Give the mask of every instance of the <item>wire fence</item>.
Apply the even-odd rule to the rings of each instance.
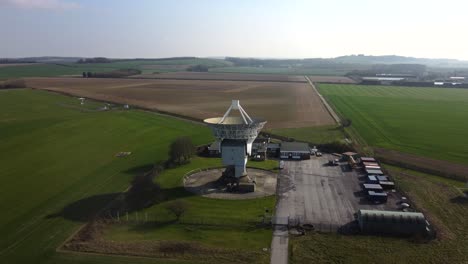
[[[204,225],[226,227],[249,227],[262,225],[267,226],[271,225],[271,217],[265,216],[261,216],[249,218],[215,217],[191,216],[183,216],[178,219],[175,217],[170,215],[166,215],[154,212],[127,212],[115,211],[111,213],[109,212],[102,215],[102,218],[113,221],[114,223],[131,224],[159,224],[176,222],[180,224],[195,225]]]

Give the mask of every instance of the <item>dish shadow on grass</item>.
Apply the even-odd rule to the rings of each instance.
[[[107,194],[101,194],[88,197],[79,200],[71,203],[67,205],[59,212],[47,215],[46,218],[51,218],[62,217],[69,220],[80,222],[86,222],[91,219],[98,214],[101,210],[107,206],[122,193],[109,193]]]
[[[119,197],[123,193],[109,193],[107,194],[101,194],[88,197],[78,200],[67,205],[59,212],[47,215],[46,218],[51,218],[62,217],[68,220],[79,222],[86,222],[97,216],[102,210],[104,208],[108,206]],[[187,191],[182,187],[175,187],[177,188],[161,189],[162,198],[160,201],[133,209],[124,210],[129,213],[142,210],[155,205],[159,203],[192,196],[195,195]],[[111,207],[106,214],[113,214],[119,211],[122,212],[119,208]]]

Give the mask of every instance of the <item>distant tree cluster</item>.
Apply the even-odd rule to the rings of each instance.
[[[189,162],[191,158],[195,153],[195,147],[190,137],[179,137],[171,143],[169,153],[169,162],[172,164],[181,164]]]
[[[141,71],[136,69],[121,69],[117,70],[108,72],[100,72],[96,73],[90,72],[83,72],[82,75],[83,78],[120,78],[141,74]]]
[[[209,71],[209,67],[206,65],[199,64],[201,65],[196,65],[188,67],[187,70],[187,71],[198,72],[207,72]]]
[[[370,69],[362,70],[354,70],[346,75],[359,76],[375,76],[379,74],[392,74],[396,75],[400,74],[411,75],[415,77],[421,77],[426,73],[427,69],[427,65],[417,64],[379,64],[373,65]]]
[[[22,79],[14,79],[12,80],[8,80],[1,82],[0,83],[0,89],[5,89],[22,88],[26,88],[26,84],[24,80]]]
[[[81,64],[92,63],[108,63],[112,62],[111,60],[104,57],[97,57],[93,58],[87,58],[83,59],[83,58],[78,60],[77,63]]]
[[[0,64],[8,64],[25,63],[36,63],[36,61],[35,60],[25,59],[14,59],[4,58],[0,58]]]

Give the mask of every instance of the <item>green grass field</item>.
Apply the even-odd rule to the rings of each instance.
[[[457,181],[435,176],[389,166],[385,167],[391,171],[399,187],[406,192],[417,206],[424,209],[424,213],[431,223],[437,227],[438,239],[426,243],[416,242],[410,238],[398,238],[374,236],[365,236],[361,235],[347,236],[335,234],[328,234],[312,233],[305,236],[292,239],[290,257],[291,263],[403,263],[419,263],[423,264],[430,263],[468,263],[468,223],[466,219],[468,215],[468,199],[460,198],[460,192],[455,188],[464,186],[464,182]]]
[[[318,87],[322,95],[333,105],[340,115],[352,120],[352,128],[371,146],[381,147],[433,158],[468,164],[468,140],[466,136],[468,129],[468,89],[419,88],[403,87],[340,85],[319,84]]]
[[[296,128],[291,128],[275,129],[267,131],[275,135],[278,135],[293,138],[297,140],[309,142],[315,144],[326,144],[336,142],[342,142],[345,137],[342,131],[339,126],[332,125],[330,126],[310,127]]]
[[[120,61],[109,63],[78,64],[76,63],[52,64],[43,64],[19,66],[5,67],[0,67],[0,79],[30,77],[47,77],[67,75],[81,75],[83,71],[98,72],[107,72],[119,69],[126,69],[130,68],[134,69],[138,69],[145,73],[176,71],[186,70],[184,69],[176,68],[173,66],[182,65],[191,65],[204,64],[210,67],[218,67],[229,66],[230,62],[214,59],[193,58],[189,59],[181,59],[173,60],[169,59],[165,60],[146,60]]]
[[[187,122],[146,112],[115,110],[102,112],[96,110],[102,103],[88,103],[82,109],[77,99],[45,92],[23,89],[0,91],[0,103],[2,107],[0,114],[0,177],[2,181],[0,188],[0,258],[2,263],[97,263],[148,263],[152,261],[144,259],[130,259],[123,257],[109,257],[56,253],[55,249],[84,222],[81,219],[108,202],[112,195],[126,189],[132,176],[153,162],[166,160],[169,142],[178,136],[189,135],[196,144],[208,143],[212,138],[208,128]],[[116,158],[115,154],[121,151],[132,151],[131,155],[124,158]],[[70,213],[62,209],[72,204],[78,207]],[[93,203],[79,203],[85,199],[93,201]]]

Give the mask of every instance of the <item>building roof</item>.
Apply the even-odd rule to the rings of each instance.
[[[406,79],[407,78],[395,77],[363,77],[362,80],[371,81],[401,81]]]
[[[268,143],[267,146],[267,148],[274,149],[278,149],[280,148],[280,144],[278,143]]]
[[[371,196],[377,196],[386,197],[388,196],[387,193],[382,192],[368,191],[368,195]]]
[[[379,169],[368,169],[366,168],[367,175],[368,174],[383,175],[385,174]]]
[[[366,162],[376,162],[375,158],[369,157],[361,157],[361,159],[360,157],[361,161]]]
[[[391,219],[400,223],[410,222],[411,223],[416,220],[421,223],[425,223],[425,218],[422,213],[414,212],[387,211],[377,210],[364,210],[362,209],[358,211],[359,219],[369,221],[384,221],[388,219]]]
[[[363,184],[364,188],[367,189],[377,190],[381,190],[383,189],[381,185],[379,184]]]
[[[307,143],[297,142],[282,142],[280,151],[283,152],[305,152],[310,153],[310,149],[308,144]]]

